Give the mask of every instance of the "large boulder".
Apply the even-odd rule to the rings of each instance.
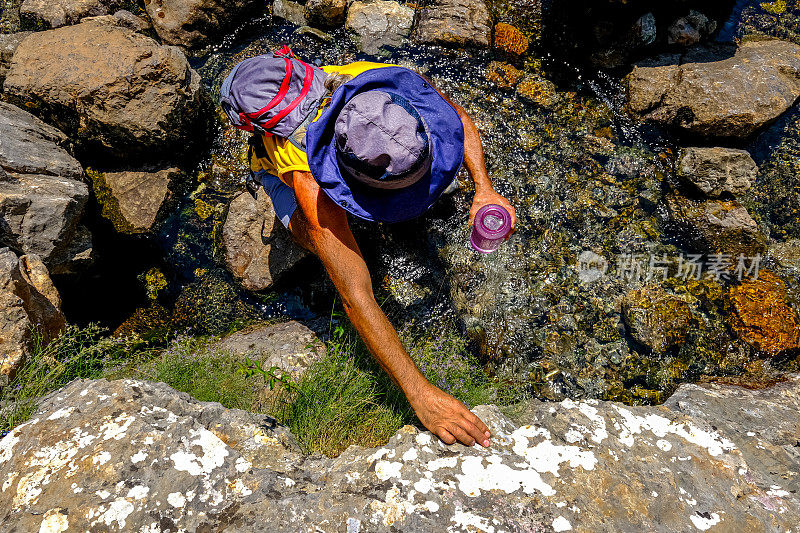
[[[414,35],[415,39],[422,43],[429,43],[460,46],[467,45],[489,47],[492,27],[489,10],[483,0],[437,0],[431,5],[421,10]]]
[[[156,170],[139,170],[102,172],[92,171],[87,172],[92,181],[95,194],[102,207],[102,215],[112,222],[118,232],[133,234],[149,232],[163,217],[165,208],[171,196],[170,188],[181,173],[179,169],[173,167]]]
[[[225,262],[228,269],[245,289],[256,291],[267,289],[285,272],[290,269],[309,253],[293,242],[289,233],[277,219],[270,198],[263,190],[259,190],[255,200],[246,192],[241,193],[230,203],[222,234]]]
[[[165,44],[176,45],[192,49],[196,49],[210,44],[210,39],[219,36],[224,32],[231,29],[251,16],[255,16],[259,10],[264,10],[263,3],[256,0],[154,0],[145,2],[145,7],[153,23],[154,29]]]
[[[184,154],[193,142],[203,142],[204,136],[202,125],[209,115],[199,76],[189,65],[181,51],[174,47],[162,46],[150,38],[126,28],[116,26],[117,19],[109,16],[88,19],[79,24],[33,34],[24,40],[16,50],[3,88],[9,98],[26,104],[45,120],[57,126],[79,142],[85,150],[99,149],[108,155],[121,158],[134,157],[150,159],[160,156],[174,156],[177,150]]]
[[[792,105],[800,95],[800,46],[779,40],[745,42],[738,48],[733,56],[720,60],[665,64],[657,66],[636,66],[627,78],[629,104],[631,109],[648,119],[685,131],[700,135],[730,137],[745,137],[778,117]]]
[[[678,161],[677,174],[686,182],[704,194],[711,197],[718,197],[724,193],[740,195],[747,191],[755,179],[758,172],[758,167],[748,152],[743,150],[720,147],[691,147],[682,149]]]
[[[87,17],[111,14],[129,2],[122,0],[24,0],[21,5],[20,14],[22,18],[38,26],[48,28],[54,28],[70,24],[76,24],[82,19]]]
[[[353,35],[360,50],[370,54],[376,54],[383,46],[396,47],[401,46],[410,32],[414,21],[414,11],[410,8],[392,0],[379,0],[372,2],[365,2],[358,0],[349,5],[345,26]]]
[[[795,376],[767,390],[750,390],[727,385],[685,385],[662,407],[634,407],[598,401],[549,403],[530,401],[512,419],[492,405],[474,408],[494,434],[491,448],[444,445],[429,433],[407,425],[379,449],[351,446],[339,458],[302,457],[289,431],[273,419],[194,400],[161,384],[130,380],[78,380],[43,400],[34,417],[0,440],[0,521],[11,531],[273,531],[554,531],[785,531],[800,522],[800,483],[787,473],[800,469],[795,446],[799,430],[800,378]]]
[[[749,214],[746,208],[735,200],[694,200],[678,194],[671,193],[665,196],[667,210],[669,215],[669,229],[681,236],[689,247],[702,253],[710,253],[729,254],[735,257],[741,254],[752,256],[764,252],[766,248],[766,240],[758,225]]]
[[[83,171],[79,163],[62,147],[68,140],[63,133],[15,106],[0,102],[0,128],[4,132],[0,144],[0,243],[24,254],[38,254],[53,274],[68,271],[89,260],[91,255],[91,237],[80,223],[89,195],[88,186],[82,181]]]
[[[0,386],[13,375],[25,359],[31,347],[35,328],[45,343],[56,337],[65,326],[65,320],[60,308],[61,302],[60,297],[49,276],[48,270],[37,255],[24,255],[18,258],[14,252],[7,248],[1,248],[0,253]]]

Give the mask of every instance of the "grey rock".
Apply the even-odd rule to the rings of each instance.
[[[102,214],[111,221],[117,231],[125,233],[142,233],[150,231],[156,223],[160,221],[164,212],[164,208],[171,196],[170,188],[180,174],[180,170],[174,167],[157,170],[137,170],[106,172],[93,172],[91,176],[98,201],[102,204]]]
[[[348,4],[348,0],[309,0],[305,3],[304,12],[305,17],[309,24],[325,28],[333,28],[341,25],[345,22]]]
[[[354,36],[360,50],[372,54],[378,53],[379,49],[384,46],[400,47],[404,42],[411,30],[414,19],[414,11],[410,8],[392,0],[379,0],[374,2],[355,1],[349,7],[345,26]]]
[[[304,6],[291,0],[275,0],[273,3],[273,16],[283,19],[298,26],[306,26],[308,23],[305,16]]]
[[[45,124],[34,116],[9,104],[0,102],[0,127],[4,132],[0,145],[0,243],[21,253],[39,255],[53,274],[73,270],[78,248],[85,255],[88,232],[80,224],[88,198],[88,186],[80,180],[84,172],[79,163],[62,147],[66,142],[66,136],[58,130]]]
[[[136,32],[142,32],[152,28],[150,21],[138,16],[127,10],[122,9],[117,11],[113,14],[114,18],[117,19],[119,26],[128,28]]]
[[[689,14],[676,20],[667,30],[668,34],[667,39],[668,44],[676,44],[684,46],[690,46],[699,43],[703,37],[707,37],[716,30],[716,23],[710,20],[703,14],[695,10],[691,10]]]
[[[758,172],[758,167],[747,151],[720,147],[689,147],[681,150],[678,162],[678,176],[710,197],[718,197],[724,193],[740,195],[747,191],[755,179]]]
[[[111,14],[125,4],[125,0],[24,0],[21,5],[21,17],[35,24],[49,28],[54,28],[77,23],[84,18]]]
[[[662,407],[633,407],[598,401],[549,403],[530,401],[508,417],[492,405],[473,409],[492,429],[492,448],[442,445],[432,434],[407,425],[379,449],[351,446],[340,457],[301,456],[290,433],[270,418],[196,401],[161,384],[130,380],[78,380],[43,400],[35,416],[0,440],[0,518],[9,530],[112,531],[148,529],[223,530],[235,532],[339,530],[360,531],[564,531],[569,529],[667,532],[689,530],[786,531],[800,521],[797,473],[800,461],[795,447],[800,426],[796,413],[800,405],[800,378],[795,376],[767,390],[750,390],[727,385],[685,385]]]
[[[744,206],[734,200],[725,201],[712,199],[701,201],[689,199],[681,195],[671,193],[665,196],[667,209],[674,229],[683,234],[687,245],[700,252],[711,253],[752,256],[765,250],[766,240],[759,228]]]
[[[778,263],[782,268],[789,268],[800,272],[800,240],[794,239],[785,242],[775,243],[769,247],[769,257]]]
[[[254,360],[262,361],[264,369],[274,365],[291,374],[295,378],[299,378],[312,363],[320,359],[325,354],[325,347],[312,330],[296,321],[290,321],[276,324],[257,324],[231,334],[214,343],[214,347],[243,357],[247,356]]]
[[[483,0],[436,0],[432,5],[422,10],[414,34],[415,40],[424,43],[431,43],[447,45],[469,45],[483,47],[488,47],[490,43],[491,31],[491,22],[489,10]]]
[[[274,281],[308,255],[308,252],[293,242],[289,233],[277,219],[271,201],[265,191],[259,190],[256,201],[246,192],[240,194],[231,202],[223,228],[222,241],[226,267],[245,288],[254,292],[271,287]]]
[[[334,38],[331,34],[310,26],[306,25],[297,28],[296,33],[299,35],[305,35],[310,36],[322,42],[332,42]]]
[[[144,5],[158,35],[165,44],[180,46],[190,49],[196,49],[211,44],[211,39],[220,35],[252,16],[256,16],[263,8],[263,4],[256,0],[154,0]]]
[[[101,150],[114,157],[149,159],[164,155],[174,155],[175,148],[185,151],[192,145],[188,141],[200,142],[207,117],[206,97],[201,87],[199,75],[191,68],[181,51],[174,47],[162,46],[148,37],[117,25],[117,18],[107,16],[88,19],[79,24],[33,34],[23,41],[15,53],[4,86],[5,94],[13,101],[28,103],[38,116],[57,126],[88,149]]]
[[[657,66],[636,66],[627,78],[628,94],[630,108],[648,119],[696,134],[727,137],[745,137],[778,117],[792,105],[800,95],[800,46],[780,40],[744,42],[732,57],[714,61],[705,61],[665,64]]]
[[[647,46],[655,42],[657,37],[657,28],[655,16],[651,13],[646,13],[636,21],[633,32],[637,41],[643,46]]]
[[[28,355],[33,339],[32,327],[36,329],[44,342],[48,342],[57,336],[66,324],[61,309],[60,297],[49,276],[47,269],[37,255],[24,255],[18,258],[14,252],[7,248],[1,248],[0,253],[0,386],[6,380],[12,377]]]
[[[11,62],[14,53],[19,45],[31,32],[16,32],[18,33],[4,34],[0,34],[0,88],[1,88]]]

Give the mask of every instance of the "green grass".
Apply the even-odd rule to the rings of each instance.
[[[57,339],[48,345],[36,344],[29,359],[11,383],[0,392],[0,431],[9,430],[26,420],[34,412],[41,397],[64,386],[75,378],[132,378],[163,382],[200,400],[218,402],[227,407],[267,413],[290,428],[305,452],[336,456],[352,444],[367,446],[383,445],[403,424],[420,424],[402,393],[373,359],[350,325],[336,327],[327,342],[327,354],[310,368],[298,382],[287,380],[270,393],[264,379],[257,373],[250,378],[244,370],[244,357],[217,350],[212,344],[213,337],[178,336],[165,347],[155,347],[139,339],[106,338],[96,325],[83,329],[70,327]],[[433,340],[420,332],[404,331],[401,336],[415,362],[431,382],[472,407],[481,403],[495,402],[506,395],[503,382],[490,380],[466,347],[465,341],[454,333],[438,335]]]

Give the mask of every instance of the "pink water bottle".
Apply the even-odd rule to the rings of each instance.
[[[482,207],[475,216],[473,228],[470,240],[473,248],[480,253],[487,254],[496,250],[512,229],[511,222],[511,216],[502,206],[495,204],[489,204]]]

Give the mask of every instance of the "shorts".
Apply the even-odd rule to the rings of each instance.
[[[297,207],[297,201],[294,191],[277,177],[263,170],[259,170],[255,175],[259,178],[262,186],[269,196],[272,202],[276,215],[283,225],[288,228],[289,222]]]
[[[292,188],[288,186],[276,176],[273,175],[264,170],[261,170],[256,173],[257,178],[260,179],[262,186],[270,197],[276,215],[284,226],[288,229],[289,222],[297,207],[297,202],[295,194]],[[442,194],[444,195],[453,193],[460,188],[457,176]]]

